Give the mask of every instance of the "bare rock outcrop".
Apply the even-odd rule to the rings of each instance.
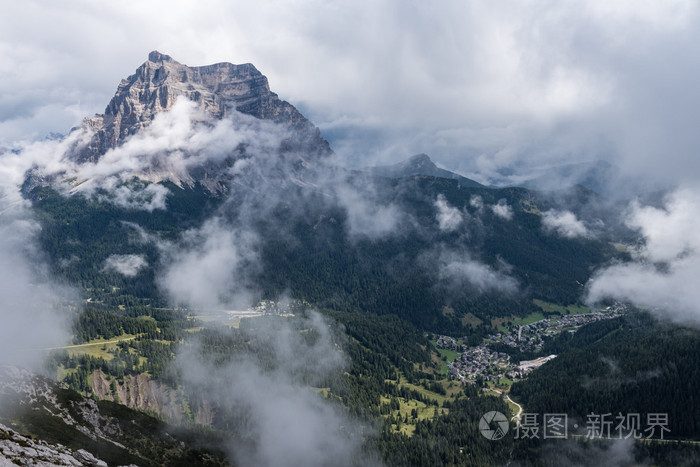
[[[0,423],[0,467],[21,465],[30,466],[86,466],[105,467],[109,465],[84,449],[74,451],[60,444],[53,444],[23,436]]]

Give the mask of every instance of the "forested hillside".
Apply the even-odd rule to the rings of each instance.
[[[561,237],[543,229],[537,203],[549,209],[552,202],[524,189],[464,188],[455,180],[419,177],[403,180],[373,179],[384,202],[392,202],[410,216],[410,224],[394,234],[378,238],[349,238],[347,213],[336,205],[314,201],[298,187],[274,207],[245,220],[260,240],[256,247],[261,265],[250,278],[259,299],[275,298],[284,292],[320,307],[377,314],[396,314],[429,331],[463,334],[475,331],[461,319],[469,313],[486,322],[497,316],[524,316],[535,311],[531,297],[564,304],[577,302],[594,267],[619,254],[603,239]],[[226,201],[201,187],[182,189],[170,184],[166,210],[143,211],[121,208],[107,202],[99,202],[99,197],[64,196],[47,187],[34,189],[30,194],[43,227],[39,238],[55,273],[68,283],[80,285],[89,298],[108,307],[150,305],[155,308],[167,304],[156,282],[156,267],[163,260],[163,244],[174,246],[181,233],[200,226],[211,215],[240,218],[242,206]],[[440,276],[447,263],[473,260],[481,262],[509,286],[506,294],[496,286],[482,287]],[[440,196],[468,217],[463,226],[453,231],[442,231],[436,223],[435,199]],[[148,265],[131,276],[104,267],[112,255],[138,255]],[[483,207],[501,203],[513,211],[506,219]],[[153,315],[154,311],[140,308],[139,314]],[[298,206],[294,200],[305,199],[305,206]],[[448,306],[453,312],[442,312]]]
[[[548,352],[557,353],[558,357],[535,372],[526,380],[513,385],[511,393],[523,402],[529,412],[538,413],[554,412],[565,413],[585,422],[588,414],[641,414],[643,424],[648,413],[668,414],[668,432],[664,437],[700,439],[700,400],[695,389],[700,383],[700,369],[697,363],[700,356],[700,337],[696,329],[670,324],[656,319],[645,313],[634,313],[616,319],[590,324],[572,335],[565,333],[548,347]]]

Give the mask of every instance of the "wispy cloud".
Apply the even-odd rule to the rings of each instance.
[[[503,262],[498,269],[478,261],[467,251],[456,251],[443,248],[439,253],[433,252],[423,255],[422,259],[425,264],[437,266],[439,287],[445,289],[449,295],[466,291],[481,293],[491,293],[496,292],[506,294],[515,294],[518,290],[518,282],[508,274],[509,266]]]
[[[321,394],[308,386],[318,386],[327,377],[344,369],[347,361],[328,323],[320,314],[311,311],[306,318],[268,320],[264,325],[251,327],[245,331],[246,339],[254,341],[254,345],[263,347],[272,360],[261,366],[259,355],[244,350],[224,359],[227,363],[214,363],[217,357],[202,351],[202,343],[190,343],[178,354],[176,364],[180,370],[186,390],[194,394],[221,412],[219,417],[225,417],[224,413],[234,413],[233,426],[245,421],[245,426],[230,443],[231,454],[240,464],[269,466],[284,465],[298,466],[313,465],[351,465],[372,463],[372,458],[362,451],[363,438],[372,434],[370,429],[351,417],[341,406],[324,400]],[[313,334],[314,340],[306,337]]]
[[[162,271],[159,277],[159,286],[177,303],[181,303],[194,308],[219,309],[238,307],[245,309],[253,304],[257,290],[252,280],[259,264],[256,249],[258,238],[252,231],[236,229],[220,218],[212,218],[204,223],[202,227],[186,231],[180,242],[164,244],[163,249],[164,254]]]
[[[110,272],[115,272],[123,275],[127,277],[134,277],[143,269],[149,265],[143,255],[136,255],[132,254],[128,255],[118,255],[112,254],[104,261],[104,270]]]

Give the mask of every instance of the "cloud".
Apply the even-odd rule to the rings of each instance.
[[[43,261],[43,256],[37,246],[37,237],[40,227],[29,212],[27,203],[23,201],[14,180],[6,170],[13,164],[4,165],[6,155],[0,155],[0,298],[0,363],[24,366],[38,371],[46,353],[44,349],[63,345],[69,341],[70,334],[69,329],[72,312],[76,307],[74,290],[51,283]]]
[[[370,185],[358,187],[353,183],[344,183],[329,187],[335,195],[337,200],[347,214],[347,226],[350,237],[356,239],[360,238],[379,239],[395,233],[403,216],[399,207],[392,203],[387,203],[378,199],[378,195]]]
[[[120,255],[112,254],[105,261],[103,270],[109,272],[115,272],[123,275],[127,277],[134,277],[143,269],[149,265],[143,255],[135,255],[131,254],[127,255]]]
[[[142,180],[134,180],[124,183],[117,177],[109,177],[100,182],[100,191],[105,190],[106,194],[99,193],[95,196],[99,202],[104,202],[113,204],[126,209],[136,209],[145,210],[151,212],[156,209],[165,210],[167,197],[170,193],[168,189],[162,185],[142,182]]]
[[[454,291],[463,291],[466,287],[482,293],[500,292],[506,294],[515,294],[518,289],[518,282],[508,274],[508,265],[503,264],[497,269],[473,259],[469,253],[443,250],[437,258],[438,276],[441,286]],[[427,257],[423,261],[430,261]]]
[[[183,346],[176,359],[186,389],[219,410],[219,417],[225,412],[234,414],[234,420],[229,421],[235,426],[245,420],[245,429],[229,446],[233,457],[242,465],[261,465],[265,466],[346,465],[365,464],[372,461],[362,450],[363,437],[373,433],[353,418],[339,405],[323,399],[320,393],[309,387],[318,385],[328,376],[343,371],[347,361],[328,322],[319,313],[311,312],[306,317],[266,320],[265,324],[246,326],[243,337],[253,347],[262,346],[270,357],[264,365],[260,361],[261,355],[252,351],[240,351],[233,355],[220,356],[208,354],[203,350],[202,343],[195,341]],[[217,357],[223,357],[224,363],[215,363]]]
[[[20,188],[24,173],[33,161],[23,159],[17,154],[9,151],[0,154],[0,298],[0,322],[0,363],[19,365],[38,370],[45,354],[43,349],[64,345],[70,338],[69,328],[76,297],[71,289],[53,284],[48,276],[42,253],[38,250],[37,239],[40,227],[30,211],[30,203],[21,196]]]
[[[588,237],[589,233],[582,221],[578,220],[575,214],[569,211],[548,210],[542,214],[542,225],[545,230],[546,231],[555,233],[566,238]]]
[[[439,194],[434,204],[438,211],[437,216],[438,223],[440,230],[448,232],[456,230],[463,221],[463,216],[460,210],[449,205],[444,195]]]
[[[700,206],[700,189],[695,187],[679,189],[666,197],[664,209],[650,206],[642,206],[637,202],[632,203],[631,212],[626,221],[631,228],[639,229],[645,240],[645,244],[642,252],[643,256],[654,262],[674,261],[688,255],[693,255],[700,251],[700,238],[697,234],[700,229],[700,219],[697,215],[697,210]]]
[[[676,321],[688,323],[700,323],[700,293],[694,285],[700,271],[700,240],[697,234],[700,223],[697,216],[700,208],[700,191],[696,188],[684,188],[676,191],[667,197],[663,208],[641,205],[637,202],[632,203],[626,222],[630,227],[638,229],[643,239],[643,244],[633,253],[634,261],[610,266],[597,272],[587,285],[587,300],[594,302],[610,297],[630,302],[640,306],[652,308]]]
[[[470,199],[470,206],[471,206],[481,212],[483,210],[484,206],[483,198],[477,195],[472,195]]]
[[[287,127],[233,111],[225,119],[215,120],[208,115],[194,102],[180,95],[168,111],[157,114],[150,124],[128,139],[121,145],[106,152],[97,162],[78,165],[72,169],[78,178],[99,181],[122,174],[127,177],[137,176],[152,181],[170,180],[177,184],[192,182],[190,171],[208,164],[219,164],[230,157],[243,155],[235,150],[242,145],[246,145],[246,151],[262,159],[265,155],[276,154],[283,139],[288,136]]]
[[[500,199],[496,205],[490,206],[491,210],[496,216],[501,218],[505,220],[511,220],[513,215],[513,211],[512,207],[508,205],[506,199]]]
[[[198,309],[221,309],[241,307],[246,309],[253,304],[255,288],[251,281],[258,262],[256,247],[258,240],[256,235],[249,231],[235,228],[228,224],[221,218],[216,217],[206,221],[201,227],[185,232],[180,242],[162,245],[164,256],[162,269],[159,280],[160,287],[173,301]]]
[[[170,191],[157,182],[169,181],[181,186],[194,184],[193,171],[229,173],[231,177],[240,176],[250,164],[248,158],[254,156],[263,170],[272,168],[278,159],[279,147],[290,131],[285,126],[232,111],[225,119],[215,120],[201,110],[195,103],[180,96],[169,110],[158,114],[150,124],[128,139],[121,146],[108,150],[98,161],[79,164],[72,158],[75,148],[88,143],[92,132],[83,128],[77,129],[63,139],[15,143],[11,150],[3,154],[5,164],[0,171],[5,178],[18,186],[22,184],[28,171],[37,179],[59,182],[56,186],[67,194],[79,194],[128,209],[154,210],[165,209]],[[203,177],[203,183],[208,183],[207,177]]]

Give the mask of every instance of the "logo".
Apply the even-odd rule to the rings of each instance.
[[[505,415],[496,411],[490,411],[483,415],[479,423],[479,429],[483,437],[489,440],[499,440],[505,436],[509,429],[509,422]]]

